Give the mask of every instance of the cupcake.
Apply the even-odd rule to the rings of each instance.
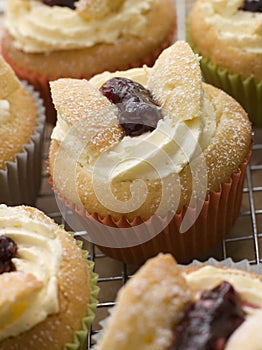
[[[0,147],[0,203],[4,203],[8,205],[16,205],[23,204],[32,205],[35,203],[41,180],[41,169],[43,138],[44,133],[45,117],[43,103],[38,94],[33,88],[26,83],[19,81],[12,69],[0,55],[0,138],[1,142]]]
[[[190,42],[194,50],[202,56],[201,65],[202,70],[205,81],[222,89],[228,93],[238,101],[244,107],[254,125],[258,127],[262,127],[262,23],[262,1],[238,0],[231,1],[221,0],[197,0],[194,4],[188,22],[188,32]]]
[[[45,100],[49,122],[55,123],[55,112],[51,101],[48,81],[62,77],[83,78],[89,79],[93,75],[107,70],[112,71],[119,69],[123,70],[133,66],[139,66],[144,63],[151,65],[162,50],[170,44],[173,39],[175,27],[175,13],[173,5],[170,0],[147,0],[131,1],[119,0],[115,1],[103,0],[41,0],[31,0],[24,2],[17,0],[8,0],[6,12],[6,29],[2,43],[2,49],[4,57],[12,66],[20,78],[26,79],[38,89]]]
[[[150,349],[154,350],[205,349],[235,350],[244,349],[254,350],[260,348],[261,344],[260,328],[262,317],[262,276],[249,271],[237,269],[234,265],[230,267],[215,266],[204,264],[197,267],[181,269],[170,255],[159,255],[146,263],[122,288],[119,292],[112,313],[106,321],[95,350],[101,350],[112,349],[117,350]]]
[[[203,83],[198,58],[186,42],[179,41],[163,51],[152,68],[146,67],[97,75],[90,80],[60,79],[50,83],[53,101],[58,113],[58,120],[52,134],[49,156],[50,175],[54,190],[65,204],[78,214],[91,240],[99,246],[103,252],[126,263],[139,264],[160,252],[171,252],[179,262],[185,262],[206,252],[224,238],[231,228],[239,213],[245,170],[250,153],[251,141],[251,126],[245,111],[233,98],[213,86]]]
[[[95,312],[97,289],[96,284],[97,276],[92,273],[92,265],[87,259],[87,254],[79,248],[72,236],[56,224],[42,212],[35,208],[26,206],[9,207],[5,205],[0,205],[0,263],[1,308],[0,317],[1,321],[0,342],[0,348],[6,350],[65,349],[86,350],[87,336]]]

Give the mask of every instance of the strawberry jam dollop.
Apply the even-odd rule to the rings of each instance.
[[[138,136],[146,132],[154,130],[157,126],[158,121],[163,118],[160,108],[153,99],[151,92],[137,82],[130,79],[119,77],[111,78],[103,84],[100,89],[101,93],[117,106],[119,111],[118,118],[119,123],[127,136]]]
[[[16,257],[17,255],[17,246],[15,242],[10,238],[5,236],[0,236],[0,274],[4,273],[5,272],[9,272],[14,270],[14,267],[12,263],[12,258]]]
[[[245,0],[243,5],[244,6],[240,8],[245,11],[256,12],[262,12],[262,0]]]
[[[77,8],[75,6],[75,2],[78,0],[42,0],[42,1],[45,5],[52,6],[68,7],[72,9],[73,9]]]
[[[211,290],[203,292],[199,300],[189,306],[181,322],[176,326],[174,342],[169,350],[224,350],[228,338],[241,324],[245,319],[245,314],[241,306],[241,301],[239,296],[230,283],[225,281]]]

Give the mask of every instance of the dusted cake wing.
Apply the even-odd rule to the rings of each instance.
[[[99,152],[105,151],[111,145],[120,141],[123,136],[123,132],[119,125],[116,115],[117,111],[116,107],[105,97],[101,94],[99,90],[87,81],[88,80],[68,79],[63,78],[50,83],[53,102],[57,111],[63,121],[64,120],[70,126],[76,126],[78,130],[79,138],[82,133],[83,139],[94,151]]]
[[[198,58],[193,52],[189,45],[186,42],[178,41],[173,45],[163,51],[157,60],[150,72],[147,86],[156,100],[162,108],[164,115],[170,116],[174,124],[179,121],[189,120],[200,116],[202,107],[201,104],[203,96],[202,79],[200,67]]]
[[[95,128],[98,130],[107,127],[108,125],[117,121],[115,113],[115,107],[100,93],[98,89],[94,87],[85,79],[78,79],[62,78],[50,83],[52,99],[56,109],[62,119],[66,121],[69,125],[73,125],[81,119],[93,113],[90,123],[90,127]],[[108,110],[108,115],[103,122],[97,116],[101,110]]]
[[[108,13],[113,12],[118,10],[125,0],[79,0],[76,4],[77,11],[79,15],[85,19],[98,18],[102,18],[108,14]]]
[[[30,304],[32,300],[42,287],[43,283],[35,278],[34,275],[15,271],[15,272],[1,274],[0,277],[1,292],[0,297],[0,328],[2,329],[9,326],[10,323],[14,323],[16,319],[20,318],[25,313],[27,308]]]

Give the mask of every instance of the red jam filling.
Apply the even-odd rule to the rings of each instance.
[[[119,111],[118,118],[119,123],[127,136],[138,136],[146,132],[154,130],[157,126],[158,121],[163,118],[160,108],[153,99],[153,98],[149,90],[148,90],[140,84],[129,79],[125,78],[116,77],[105,82],[100,89],[101,93],[108,98],[111,102],[117,106]]]
[[[17,246],[15,242],[10,238],[5,236],[0,236],[0,274],[4,273],[5,272],[10,272],[15,270],[15,268],[12,262],[12,258],[16,257],[17,255]]]
[[[42,1],[45,5],[52,6],[68,7],[74,10],[75,9],[75,5],[74,3],[78,0],[42,0]]]
[[[241,10],[253,12],[262,12],[262,0],[245,0],[243,5],[244,6],[240,8]]]
[[[200,299],[188,307],[182,320],[176,327],[175,332],[174,342],[169,350],[224,350],[227,341],[230,336],[242,323],[245,319],[245,313],[242,307],[240,297],[231,284],[225,281],[211,290],[205,291],[202,293]]]

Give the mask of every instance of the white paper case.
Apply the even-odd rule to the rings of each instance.
[[[178,265],[182,268],[187,268],[193,266],[197,266],[205,264],[205,265],[220,266],[237,269],[245,271],[252,272],[257,274],[262,275],[262,264],[256,265],[251,265],[247,259],[242,260],[237,262],[235,262],[230,258],[224,259],[226,260],[219,261],[213,258],[209,258],[206,262],[201,262],[197,260],[193,260],[193,262],[187,265]]]
[[[37,106],[38,114],[36,126],[34,132],[30,138],[29,143],[25,145],[23,151],[17,154],[14,161],[6,163],[5,169],[0,169],[0,202],[9,205],[19,205],[23,204],[28,205],[34,205],[41,183],[41,172],[42,152],[44,135],[45,119],[45,110],[42,99],[40,98],[39,93],[34,90],[32,86],[25,82],[22,83],[29,91],[32,95]]]

